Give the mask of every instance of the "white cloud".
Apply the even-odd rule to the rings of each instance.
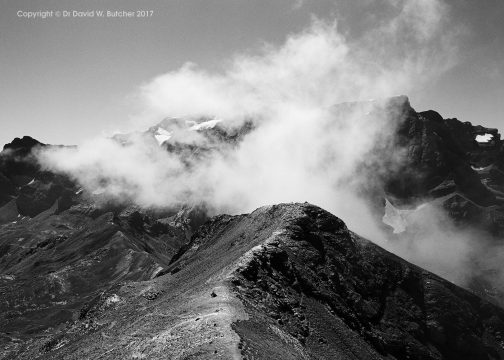
[[[282,46],[266,46],[256,54],[236,55],[223,72],[209,72],[191,63],[162,75],[142,86],[141,95],[145,105],[142,116],[149,119],[180,118],[194,119],[202,117],[222,119],[222,124],[236,126],[251,118],[256,121],[256,129],[233,151],[218,152],[188,166],[183,158],[160,149],[155,140],[138,136],[127,146],[121,146],[110,140],[94,140],[75,150],[57,150],[43,153],[40,158],[48,168],[65,172],[71,175],[91,192],[101,188],[111,198],[132,200],[144,206],[168,206],[181,203],[202,203],[217,212],[244,213],[262,205],[281,202],[308,201],[326,208],[345,220],[352,229],[375,240],[382,236],[367,205],[355,191],[355,184],[373,179],[359,179],[355,171],[376,145],[387,140],[387,135],[393,130],[394,122],[380,114],[380,102],[368,103],[369,109],[347,107],[346,111],[335,109],[334,105],[343,102],[405,94],[426,84],[452,64],[454,52],[450,42],[452,34],[447,31],[447,10],[440,0],[397,0],[393,3],[398,9],[396,17],[356,39],[350,39],[339,31],[336,22],[325,22],[315,19],[306,30],[289,36]],[[200,143],[205,138],[196,136],[182,137],[172,133],[172,138],[182,142]]]

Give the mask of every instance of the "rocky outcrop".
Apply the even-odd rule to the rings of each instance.
[[[15,138],[11,143],[4,145],[3,151],[0,154],[0,170],[11,182],[14,186],[21,186],[30,181],[40,168],[32,152],[35,150],[47,146],[28,136],[24,136],[23,138]]]
[[[0,154],[0,207],[14,200],[19,215],[33,217],[51,208],[57,201],[61,212],[74,204],[74,194],[77,189],[76,185],[64,175],[49,172],[42,169],[36,158],[36,151],[49,145],[43,144],[28,136],[21,138],[16,138],[10,143],[5,145],[3,150]],[[0,208],[0,218],[3,209]]]
[[[504,225],[501,220],[504,215],[504,173],[502,165],[504,160],[504,144],[497,130],[453,119],[445,119],[438,113],[432,110],[417,113],[411,106],[406,97],[397,97],[389,106],[386,111],[392,123],[397,124],[392,139],[392,144],[385,147],[379,144],[373,150],[370,159],[378,158],[378,169],[367,163],[364,168],[368,178],[373,180],[368,188],[364,187],[364,193],[371,203],[380,224],[384,213],[385,198],[396,207],[403,209],[414,209],[418,204],[434,201],[440,203],[457,225],[473,227],[492,236],[498,237],[504,235]],[[487,146],[475,140],[481,134],[491,134],[493,145]],[[387,225],[381,225],[387,231]]]
[[[484,164],[477,162],[477,154],[482,152],[475,139],[480,130],[469,123],[463,123],[455,119],[444,119],[435,111],[429,111],[417,113],[410,109],[397,131],[397,146],[406,149],[406,155],[399,169],[386,180],[386,191],[394,197],[404,200],[421,197],[427,197],[430,191],[446,181],[453,181],[457,189],[472,201],[480,205],[487,206],[496,204],[495,194],[487,187],[473,167],[479,167]],[[409,102],[402,105],[409,108]]]

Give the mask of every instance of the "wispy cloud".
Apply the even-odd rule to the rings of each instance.
[[[304,6],[306,0],[294,0],[294,2],[292,6],[293,10],[298,10],[303,7],[303,4]]]
[[[281,46],[266,45],[255,54],[238,54],[227,62],[228,66],[222,72],[209,72],[190,62],[179,69],[159,76],[142,86],[140,93],[144,106],[141,116],[153,122],[165,118],[219,118],[225,126],[237,126],[253,118],[257,127],[234,150],[216,152],[187,167],[177,154],[165,152],[153,139],[137,136],[126,147],[106,139],[93,140],[77,149],[46,151],[39,158],[48,168],[70,174],[90,192],[100,189],[104,195],[114,199],[134,201],[144,206],[169,206],[182,203],[201,203],[217,212],[243,213],[265,204],[296,201],[308,201],[324,207],[344,219],[352,229],[375,240],[382,235],[366,202],[360,198],[355,186],[358,182],[356,169],[379,143],[386,141],[395,123],[379,109],[385,104],[369,102],[370,109],[348,107],[344,112],[333,106],[339,103],[404,94],[425,85],[453,64],[455,52],[447,8],[440,0],[389,0],[397,10],[392,18],[355,39],[350,39],[339,31],[337,22],[327,22],[316,19],[302,32],[290,35]],[[189,142],[197,144],[201,139],[191,137]]]

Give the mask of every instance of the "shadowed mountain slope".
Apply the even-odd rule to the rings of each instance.
[[[475,226],[498,235],[504,234],[504,143],[498,130],[453,119],[443,119],[440,114],[432,110],[417,113],[410,105],[407,97],[402,97],[404,101],[398,102],[396,111],[401,113],[394,139],[394,150],[382,155],[386,157],[402,151],[403,155],[398,167],[383,174],[385,196],[398,207],[416,206],[421,201],[441,199],[446,211],[456,221]]]

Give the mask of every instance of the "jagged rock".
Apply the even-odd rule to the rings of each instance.
[[[4,146],[4,150],[0,154],[0,170],[10,183],[10,187],[16,188],[25,185],[31,181],[40,169],[40,168],[35,159],[31,153],[33,149],[37,147],[37,145],[33,146],[23,146],[21,147],[18,141],[14,140],[12,143]],[[14,142],[14,146],[10,145]]]
[[[34,147],[39,146],[44,146],[46,145],[33,138],[29,136],[25,136],[22,138],[16,138],[10,143],[4,145],[3,150],[7,150],[16,151],[16,155],[21,156],[25,156],[29,154]]]
[[[363,192],[368,199],[377,215],[377,221],[384,230],[390,232],[382,222],[385,198],[396,206],[407,209],[414,208],[420,203],[431,201],[441,197],[443,202],[448,201],[444,206],[455,221],[461,225],[470,225],[497,237],[504,233],[504,229],[501,225],[499,212],[504,209],[504,172],[501,168],[504,160],[504,144],[497,130],[474,125],[454,119],[443,119],[439,113],[431,110],[417,113],[411,106],[407,98],[399,97],[388,105],[396,110],[386,110],[391,112],[392,122],[397,124],[392,146],[378,146],[372,150],[374,158],[378,154],[380,164],[392,163],[397,154],[402,154],[399,162],[389,167],[389,171],[381,171],[367,162],[364,171],[373,181],[365,186]],[[467,200],[476,210],[462,212],[450,210],[455,195]],[[477,135],[492,134],[492,142],[489,146],[476,141]]]
[[[479,148],[474,138],[478,132],[470,123],[463,123],[455,119],[444,120],[436,111],[429,111],[418,113],[411,109],[397,130],[398,138],[398,146],[407,148],[407,155],[400,169],[387,179],[386,190],[395,197],[404,199],[425,196],[427,192],[447,180],[454,180],[456,187],[473,201],[484,206],[495,204],[495,196],[481,181],[478,175],[471,167],[471,153],[477,152]],[[409,107],[409,103],[402,106]]]

